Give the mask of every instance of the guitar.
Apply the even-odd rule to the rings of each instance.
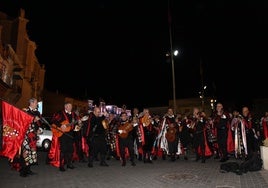
[[[165,136],[168,142],[174,142],[176,138],[176,135],[177,131],[176,127],[173,126],[175,125],[171,125],[171,127],[169,124],[169,128],[168,128]]]
[[[126,122],[125,124],[119,126],[118,128],[119,136],[122,138],[127,138],[128,135],[130,131],[132,131],[134,127],[133,124],[133,123]]]
[[[77,125],[76,125],[74,130],[75,132],[80,131],[82,127],[84,124],[82,123]],[[88,116],[84,116],[80,119],[82,122],[88,120],[89,116],[87,115]]]
[[[65,121],[61,122],[61,125],[65,125],[67,127],[63,129],[62,128],[57,126],[58,125],[53,124],[52,123],[51,128],[53,135],[55,135],[56,137],[60,137],[64,134],[66,133],[64,132],[69,132],[71,130],[71,126],[76,124],[80,121],[78,120],[76,120],[72,122],[67,121],[69,120],[63,120]],[[86,121],[88,118],[88,116],[84,116],[79,120],[84,121]],[[81,129],[81,126],[80,127]]]

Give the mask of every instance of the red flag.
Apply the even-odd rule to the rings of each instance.
[[[20,148],[23,141],[25,137],[26,132],[29,127],[30,124],[33,120],[33,116],[32,116],[21,110],[11,105],[6,102],[2,101],[2,109],[3,125],[2,123],[3,129],[3,141],[2,150],[0,151],[0,155],[7,157],[12,160],[16,155]]]

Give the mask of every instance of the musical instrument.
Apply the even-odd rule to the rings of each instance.
[[[84,124],[82,123],[78,123],[75,127],[74,131],[80,131],[82,127]],[[89,116],[87,115],[85,116],[84,116],[79,120],[82,122],[86,121],[87,119],[88,121]]]
[[[121,138],[127,138],[128,135],[130,131],[132,131],[134,127],[133,128],[133,123],[129,122],[124,123],[126,124],[119,125],[118,129],[119,135]]]
[[[76,120],[72,122],[67,121],[69,120],[63,120],[65,121],[61,122],[61,125],[65,125],[66,127],[67,128],[63,129],[54,124],[51,125],[51,130],[54,136],[55,135],[57,137],[61,137],[65,132],[69,132],[71,130],[71,126],[76,124],[78,123],[79,123],[80,124],[79,125],[76,126],[74,130],[77,131],[79,131],[81,128],[83,124],[81,124],[79,122],[80,121],[85,121],[87,120],[89,116],[83,116],[80,120]]]
[[[179,125],[179,132],[182,132],[183,128],[183,125]]]
[[[102,120],[102,124],[105,130],[106,128],[106,131],[109,127],[109,120],[105,118],[106,119]]]
[[[177,130],[175,126],[171,123],[173,125],[168,125],[167,131],[165,135],[166,138],[168,142],[174,142],[176,138],[176,136]]]
[[[143,116],[141,120],[144,127],[146,127],[150,125],[152,121],[151,116],[145,116],[147,115]]]

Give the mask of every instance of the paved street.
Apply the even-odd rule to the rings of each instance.
[[[37,174],[24,178],[19,176],[18,172],[10,168],[6,158],[0,157],[0,188],[47,188],[88,188],[92,187],[97,188],[154,188],[159,188],[163,187],[168,188],[178,187],[185,188],[259,188],[268,188],[268,170],[263,170],[255,172],[250,172],[240,175],[231,172],[227,173],[220,172],[220,162],[212,158],[207,160],[206,163],[196,162],[193,155],[186,162],[182,157],[174,162],[160,159],[153,161],[153,164],[144,163],[136,160],[137,166],[132,167],[128,161],[126,168],[121,166],[120,161],[113,159],[107,161],[110,167],[103,167],[96,161],[93,168],[88,168],[86,163],[74,162],[75,169],[69,169],[65,172],[61,172],[56,168],[45,163],[46,152],[39,152],[39,165],[33,166],[32,171],[37,172]],[[233,161],[236,159],[231,159],[228,161]]]

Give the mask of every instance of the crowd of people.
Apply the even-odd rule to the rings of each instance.
[[[220,162],[227,162],[232,155],[235,159],[248,160],[252,154],[260,154],[260,146],[263,140],[268,137],[268,131],[267,127],[268,117],[267,111],[261,119],[260,123],[256,123],[252,114],[247,106],[242,107],[241,111],[236,109],[230,112],[225,109],[222,103],[218,102],[213,113],[207,114],[199,108],[193,107],[192,113],[186,114],[178,113],[174,115],[173,108],[169,107],[165,115],[161,116],[155,114],[151,114],[149,108],[144,108],[140,113],[138,108],[133,108],[130,114],[123,110],[120,114],[110,111],[103,111],[98,105],[89,110],[87,114],[80,114],[73,110],[73,106],[70,102],[66,102],[61,110],[55,112],[51,120],[51,129],[53,134],[51,147],[47,154],[47,163],[58,168],[62,173],[67,169],[75,169],[74,162],[77,161],[86,163],[89,168],[94,168],[94,161],[99,161],[99,165],[105,167],[109,167],[108,161],[112,158],[119,161],[119,164],[123,167],[127,165],[129,160],[131,166],[136,166],[136,160],[152,164],[154,160],[166,160],[174,162],[181,157],[185,160],[189,159],[188,154],[191,152],[195,153],[195,161],[205,163],[208,158],[212,157]],[[41,116],[37,109],[37,100],[33,98],[29,100],[29,106],[26,111],[35,117],[28,130],[25,136],[25,141],[21,147],[21,151],[18,170],[23,178],[36,173],[30,171],[30,166],[37,163],[36,148],[33,143],[29,143],[29,140],[34,142],[40,126]],[[29,155],[25,156],[25,152],[32,155],[30,156],[34,159],[29,161]],[[27,148],[31,152],[26,152]]]

